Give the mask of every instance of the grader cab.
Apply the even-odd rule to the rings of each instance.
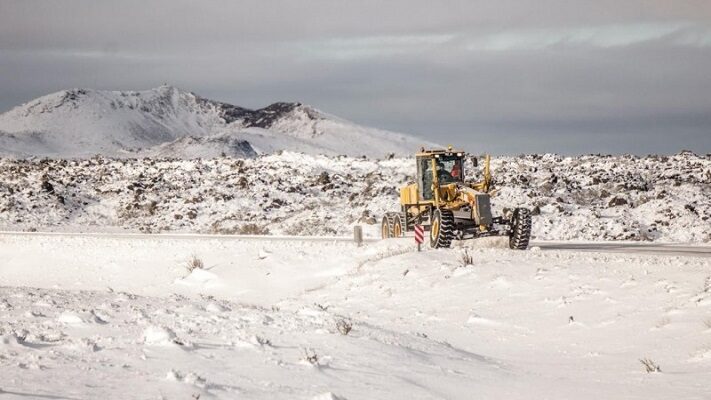
[[[493,217],[489,198],[493,195],[490,168],[490,157],[486,156],[482,181],[468,184],[465,180],[464,162],[466,155],[463,151],[455,151],[450,147],[446,150],[422,150],[416,154],[417,177],[416,181],[400,189],[400,211],[386,213],[383,218],[381,228],[383,238],[398,237],[413,229],[417,223],[429,228],[430,245],[434,248],[449,248],[453,239],[461,240],[487,236],[509,236],[509,248],[522,250],[528,247],[531,230],[531,216],[529,210],[521,208],[505,211],[504,215]],[[473,158],[475,167],[478,161]]]

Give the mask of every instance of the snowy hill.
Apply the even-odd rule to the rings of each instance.
[[[83,89],[65,90],[36,99],[0,115],[0,155],[15,156],[86,157],[98,154],[109,156],[128,157],[157,155],[185,158],[214,156],[223,154],[236,157],[251,157],[258,153],[270,153],[281,149],[316,154],[382,157],[389,153],[408,155],[426,142],[404,135],[360,126],[299,103],[275,103],[261,109],[253,110],[203,98],[170,86],[162,86],[154,89],[143,91],[106,91]]]
[[[413,179],[415,167],[414,159],[369,160],[347,157],[311,156],[289,152],[250,159],[222,158],[195,160],[153,159],[128,160],[97,158],[82,160],[0,160],[0,230],[121,230],[149,232],[260,233],[299,235],[350,235],[354,224],[364,225],[368,234],[377,235],[379,219],[384,212],[398,209],[398,187]],[[534,210],[534,238],[554,240],[654,240],[703,243],[711,240],[711,157],[683,153],[670,157],[598,156],[562,157],[551,155],[495,158],[491,164],[498,193],[492,200],[495,208],[524,206]],[[473,168],[467,168],[467,176],[476,177]]]

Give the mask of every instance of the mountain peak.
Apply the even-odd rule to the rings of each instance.
[[[178,87],[174,86],[165,83],[155,88],[149,90],[155,92],[162,94],[192,94],[191,92],[184,90],[183,90]]]

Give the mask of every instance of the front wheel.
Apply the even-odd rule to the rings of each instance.
[[[511,249],[524,250],[528,248],[531,234],[532,222],[530,211],[524,208],[517,208],[514,212],[512,217],[511,228],[509,239],[509,246]]]
[[[454,216],[450,210],[434,209],[432,216],[430,230],[430,244],[432,248],[446,248],[450,247],[454,232]]]

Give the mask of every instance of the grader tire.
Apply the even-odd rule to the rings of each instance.
[[[447,210],[435,209],[432,215],[432,220],[430,228],[430,244],[432,248],[449,248],[454,235],[454,217],[451,211]]]
[[[381,235],[382,239],[394,238],[402,236],[402,226],[398,213],[389,212],[384,215],[382,220],[381,227]]]
[[[391,232],[391,237],[395,237],[395,238],[404,236],[403,235],[403,222],[400,214],[395,214],[393,217],[392,227]]]
[[[389,220],[387,216],[387,215],[383,217],[381,227],[381,235],[382,239],[386,239],[390,238],[391,227],[390,226]]]
[[[512,227],[509,239],[509,248],[516,250],[527,250],[530,240],[532,223],[530,211],[524,208],[519,208],[514,211],[512,219]]]

